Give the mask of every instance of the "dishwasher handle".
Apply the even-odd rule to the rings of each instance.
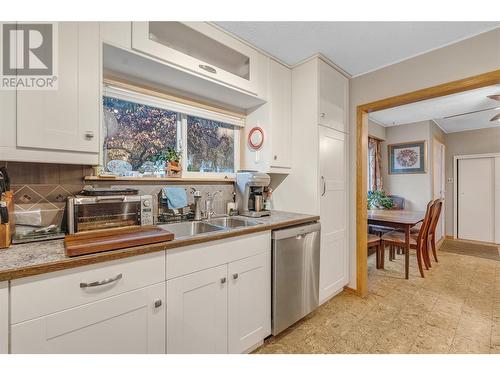
[[[300,225],[296,226],[273,231],[272,234],[272,240],[279,240],[289,238],[296,238],[299,236],[303,236],[309,233],[315,232],[319,232],[321,228],[321,224],[319,222],[309,223],[310,224]]]

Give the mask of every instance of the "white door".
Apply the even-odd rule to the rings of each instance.
[[[495,158],[490,157],[458,159],[458,238],[462,239],[489,242],[494,242],[495,230],[495,179],[494,174]]]
[[[442,209],[436,230],[436,240],[440,240],[444,236],[445,232],[444,217],[445,219],[445,201],[444,203],[445,195],[445,146],[441,143],[435,139],[433,141],[433,199],[442,199],[443,201]]]
[[[24,322],[11,325],[11,353],[48,354],[144,354],[153,353],[158,354],[165,353],[165,282],[122,294]]]
[[[100,79],[101,73],[99,23],[95,22],[58,22],[58,47],[57,74],[58,90],[17,90],[17,146],[24,147],[81,152],[99,153],[99,145],[100,114],[102,110],[100,92],[101,92]]]
[[[346,149],[345,134],[325,127],[320,126],[319,136],[320,162],[320,197],[321,237],[320,266],[320,303],[324,301],[338,292],[348,283],[348,265],[346,241],[347,232],[346,227]]]
[[[228,353],[242,353],[258,344],[271,333],[271,253],[267,252],[230,263],[228,267],[229,284],[228,295]]]
[[[216,354],[227,353],[227,265],[222,265],[183,276],[167,281],[167,353],[174,354],[196,353],[201,354]]]

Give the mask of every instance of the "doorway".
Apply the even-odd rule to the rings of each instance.
[[[500,155],[468,155],[468,156],[455,156],[455,168],[457,180],[454,186],[455,191],[454,198],[456,216],[454,222],[454,237],[458,239],[492,243],[500,243],[500,219],[497,206],[500,199],[500,175],[495,171],[500,169]]]
[[[368,126],[368,114],[372,112],[453,94],[475,89],[500,83],[500,70],[494,71],[439,85],[361,105],[356,108],[356,192],[355,196],[356,202],[356,291],[359,296],[367,296],[368,277],[367,240],[368,227],[367,220],[368,216],[367,209],[367,196],[366,192],[367,182],[367,172]]]

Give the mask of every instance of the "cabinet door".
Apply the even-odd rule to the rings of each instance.
[[[348,282],[347,254],[346,205],[347,196],[346,191],[346,143],[344,134],[331,129],[320,126],[320,212],[322,228],[321,235],[320,268],[320,303],[324,301],[341,290]]]
[[[163,303],[165,296],[165,282],[109,298],[17,324],[11,325],[11,353],[31,353],[64,354],[68,353],[85,354],[91,353],[100,354],[108,353],[119,354],[130,354],[165,353],[165,308]]]
[[[271,136],[272,150],[271,161],[270,163],[271,167],[284,168],[291,168],[291,75],[291,70],[277,62],[271,59],[270,64],[270,82],[271,120],[272,132]]]
[[[347,132],[348,90],[348,79],[334,69],[326,63],[320,60],[319,63],[319,85],[320,89],[319,108],[319,124],[344,132]]]
[[[228,353],[242,353],[258,344],[271,333],[271,254],[267,252],[230,263],[228,267],[229,284],[228,299]]]
[[[132,48],[182,68],[187,69],[198,74],[255,94],[257,90],[258,74],[258,68],[257,64],[258,52],[222,31],[204,22],[186,22],[157,21],[153,22],[133,22],[132,31]]]
[[[9,297],[8,282],[0,282],[0,354],[8,354],[8,350],[9,320]]]
[[[58,88],[54,90],[17,91],[17,145],[23,147],[95,153],[99,153],[99,134],[101,105],[100,90],[100,47],[99,24],[95,22],[59,22],[58,27],[58,45],[57,76]]]
[[[207,354],[216,354],[227,353],[227,264],[183,276],[167,281],[167,353],[172,354],[194,353]]]
[[[114,21],[109,21],[107,22],[100,22],[100,30],[101,38],[102,42],[114,45],[123,48],[127,49],[131,49],[131,33],[132,23],[129,21],[122,21],[118,22]]]

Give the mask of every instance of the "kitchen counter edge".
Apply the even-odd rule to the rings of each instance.
[[[32,276],[99,263],[116,260],[166,250],[208,242],[260,232],[288,227],[306,223],[319,221],[320,217],[315,215],[301,216],[302,217],[295,219],[290,219],[274,223],[257,225],[257,226],[212,233],[211,235],[198,236],[154,244],[125,248],[123,249],[64,259],[59,261],[45,263],[0,271],[0,281],[7,281]]]

